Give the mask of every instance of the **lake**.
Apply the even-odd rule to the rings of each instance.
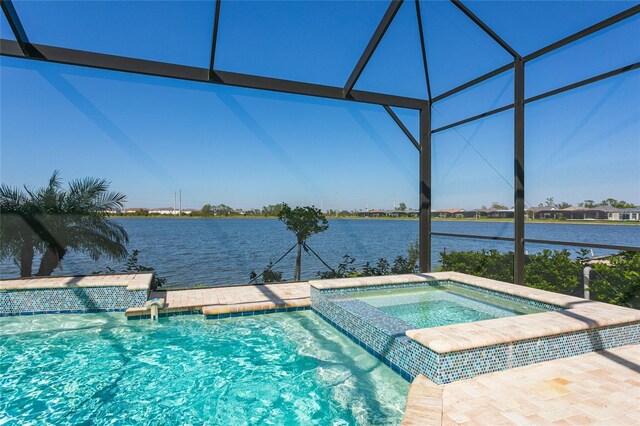
[[[167,278],[168,284],[178,286],[238,284],[248,282],[250,273],[262,271],[270,261],[277,261],[295,242],[295,237],[276,219],[127,218],[115,220],[124,226],[130,237],[129,249],[139,249],[139,264],[154,267],[159,275]],[[374,263],[382,257],[391,261],[398,255],[406,256],[408,244],[418,238],[418,220],[333,219],[329,221],[329,229],[324,233],[311,237],[308,243],[328,264],[335,268],[346,253],[356,259],[355,266],[361,266],[367,261]],[[526,228],[527,238],[636,246],[640,245],[640,226],[555,223],[527,223]],[[433,221],[433,232],[444,232],[509,237],[513,236],[513,224],[507,222],[443,221]],[[433,236],[432,263],[437,266],[441,250],[464,250],[497,249],[501,251],[513,251],[513,243],[506,242]],[[87,274],[105,269],[108,265],[120,271],[123,266],[104,259],[94,262],[85,255],[71,252],[63,259],[63,270],[56,270],[55,275]],[[327,269],[314,256],[303,252],[303,278],[308,279]],[[274,268],[283,272],[286,279],[293,277],[295,254],[294,250]],[[17,265],[7,261],[0,263],[0,275],[4,278],[16,277],[20,273]],[[527,251],[531,253],[547,248],[558,249],[563,247],[527,244]],[[593,249],[596,256],[612,253],[605,250]],[[565,247],[574,253],[578,247]],[[35,271],[39,263],[37,258],[33,265]]]

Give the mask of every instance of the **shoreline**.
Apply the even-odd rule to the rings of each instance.
[[[258,220],[278,220],[277,217],[251,216],[216,216],[212,217],[192,216],[172,216],[168,215],[148,216],[122,215],[110,215],[109,219],[190,219],[223,220],[235,219]],[[614,221],[592,220],[564,220],[542,219],[526,219],[524,223],[541,224],[556,224],[579,225],[597,225],[620,226],[640,226],[640,221]],[[367,217],[349,216],[337,217],[327,217],[327,220],[370,220],[393,221],[418,221],[418,217]],[[512,223],[514,219],[466,219],[444,218],[432,218],[432,222],[452,222],[475,223]]]

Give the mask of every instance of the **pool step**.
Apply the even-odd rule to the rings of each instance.
[[[203,307],[202,312],[207,319],[216,319],[237,316],[245,316],[270,313],[295,311],[309,309],[311,305],[310,298],[302,298],[300,299],[284,300],[261,302],[253,302],[228,305],[212,305]]]
[[[254,313],[277,312],[306,309],[310,306],[310,288],[308,283],[304,282],[297,283],[285,283],[202,288],[193,288],[181,290],[160,290],[152,291],[149,295],[149,299],[162,298],[166,301],[163,307],[159,312],[160,317],[178,315],[203,314],[215,317],[237,316],[243,313]],[[139,319],[150,318],[150,311],[142,307],[135,307],[127,310],[125,314],[128,319]]]
[[[301,298],[298,299],[271,301],[241,303],[233,304],[221,304],[202,306],[177,307],[171,308],[164,305],[159,309],[159,318],[180,315],[203,314],[206,319],[218,319],[239,316],[246,316],[282,312],[289,312],[309,309],[311,306],[310,298]],[[136,307],[125,310],[125,315],[129,320],[150,319],[151,315],[151,311],[144,307]]]

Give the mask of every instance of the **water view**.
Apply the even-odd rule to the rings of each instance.
[[[295,244],[295,238],[278,219],[229,219],[161,218],[147,219],[127,218],[114,220],[123,225],[130,237],[129,250],[140,250],[139,263],[155,268],[159,275],[167,278],[167,285],[178,286],[239,284],[248,282],[250,273],[262,271],[270,261],[275,262]],[[354,265],[359,267],[368,262],[374,263],[381,257],[391,261],[398,255],[406,256],[408,245],[418,237],[418,220],[335,219],[329,221],[329,230],[313,236],[308,241],[309,246],[334,269],[346,253],[356,259]],[[546,223],[527,223],[527,238],[636,246],[640,241],[640,225],[600,225]],[[433,221],[433,232],[440,232],[507,237],[513,235],[513,223],[504,222]],[[453,251],[491,249],[511,251],[514,245],[510,242],[433,236],[432,264],[438,265],[441,250]],[[105,270],[108,265],[121,271],[122,265],[104,259],[94,262],[85,255],[69,251],[62,263],[62,269],[55,269],[54,275],[86,274]],[[302,267],[302,279],[309,279],[328,269],[314,256],[303,252]],[[284,279],[291,279],[294,271],[295,249],[273,269],[284,272]],[[0,273],[4,279],[19,276],[19,267],[13,263],[7,261],[0,263]],[[558,250],[564,247],[537,244],[527,244],[527,250],[533,254],[545,248]],[[597,256],[613,252],[595,248],[592,253]],[[579,247],[565,247],[573,253]]]

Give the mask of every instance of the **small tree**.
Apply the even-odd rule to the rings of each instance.
[[[274,266],[272,262],[270,262],[263,272],[259,275],[254,271],[251,272],[250,277],[250,283],[255,280],[256,280],[260,277],[262,278],[262,282],[265,284],[273,282],[279,282],[283,281],[283,273],[280,271],[276,271],[272,270],[273,266]]]
[[[208,217],[212,215],[213,215],[213,208],[211,204],[205,204],[201,209],[201,215],[204,217]]]
[[[592,200],[586,200],[583,202],[578,204],[579,207],[592,208],[596,207],[598,205]]]
[[[312,206],[298,207],[291,209],[286,203],[282,203],[282,208],[278,214],[278,219],[284,223],[288,229],[296,235],[298,247],[297,248],[297,256],[294,274],[294,281],[301,281],[301,264],[302,248],[309,237],[314,234],[322,232],[328,229],[328,222],[322,211]]]
[[[399,203],[398,209],[399,211],[403,211],[403,212],[407,210],[407,207],[405,203],[404,202],[400,202],[402,203]]]

